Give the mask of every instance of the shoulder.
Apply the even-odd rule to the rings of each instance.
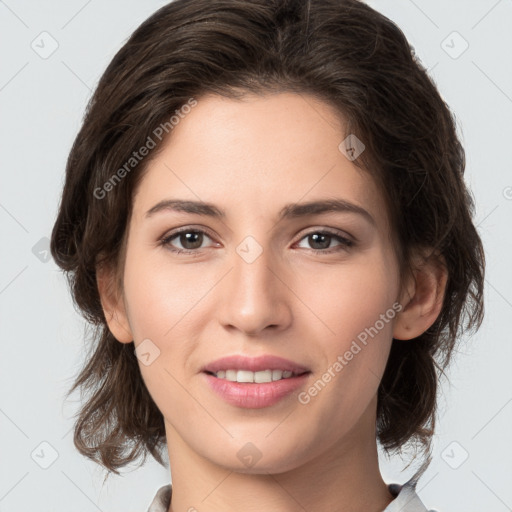
[[[412,479],[403,484],[392,483],[387,485],[390,492],[395,498],[386,508],[383,512],[440,512],[433,509],[427,509],[426,507],[420,499],[416,492],[416,484],[417,482]]]
[[[172,489],[171,484],[168,484],[159,488],[150,505],[147,512],[167,512],[170,504],[171,499]]]

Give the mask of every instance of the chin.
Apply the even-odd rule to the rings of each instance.
[[[249,442],[250,437],[244,435],[245,442],[240,442],[238,438],[228,445],[218,444],[219,452],[212,454],[211,450],[203,455],[212,463],[231,471],[243,474],[263,475],[284,473],[293,470],[307,462],[306,454],[302,451],[298,452],[297,447],[304,447],[304,440],[299,438],[285,446],[281,443],[271,442],[264,437],[268,432],[261,436],[255,436],[251,437],[262,441]]]

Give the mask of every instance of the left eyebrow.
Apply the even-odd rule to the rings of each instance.
[[[327,199],[301,203],[293,203],[285,205],[280,211],[278,217],[279,221],[286,219],[303,217],[325,213],[333,212],[354,213],[362,216],[371,224],[375,226],[376,222],[369,212],[360,206],[342,199]],[[159,202],[146,212],[145,217],[148,218],[159,212],[166,211],[177,211],[222,219],[227,217],[224,211],[213,204],[200,201],[183,200],[175,199],[167,199]]]
[[[282,208],[279,214],[279,220],[290,218],[295,218],[331,212],[354,213],[362,216],[371,224],[375,227],[376,223],[375,220],[369,212],[360,206],[342,199],[327,199],[323,200],[301,203],[294,203],[286,205]]]

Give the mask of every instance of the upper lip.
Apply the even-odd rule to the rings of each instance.
[[[287,370],[299,374],[309,372],[308,368],[292,361],[277,356],[269,355],[265,355],[257,357],[250,357],[239,355],[231,355],[219,359],[205,365],[202,369],[203,372],[208,372],[215,373],[222,370],[228,370],[232,369],[253,371],[254,372],[266,370]]]

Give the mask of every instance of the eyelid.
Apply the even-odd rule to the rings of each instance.
[[[321,233],[326,234],[344,239],[353,244],[357,244],[357,239],[353,236],[345,231],[339,229],[322,226],[315,226],[307,228],[306,227],[307,231],[301,233],[297,238],[295,243],[301,240],[305,237],[311,234],[317,233]]]
[[[205,226],[195,225],[185,225],[187,226],[182,226],[171,230],[165,233],[161,238],[167,238],[171,236],[174,236],[180,233],[185,232],[202,232],[208,235],[209,237],[214,238],[215,235],[213,235],[211,230]]]

